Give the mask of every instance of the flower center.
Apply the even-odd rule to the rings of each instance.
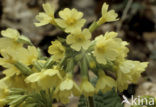
[[[64,50],[58,47],[57,50],[58,55],[59,54],[63,54],[64,52]]]
[[[76,35],[75,39],[76,39],[77,42],[81,42],[85,41],[85,39],[84,35],[83,35],[79,34],[81,35]]]
[[[74,18],[68,18],[66,21],[68,25],[73,25],[76,21],[76,19]]]
[[[100,53],[104,53],[105,51],[105,45],[103,44],[97,44],[96,46],[96,50]]]

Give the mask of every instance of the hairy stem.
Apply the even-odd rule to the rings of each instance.
[[[88,97],[88,101],[87,99],[88,103],[88,107],[94,107],[94,102],[93,97]]]

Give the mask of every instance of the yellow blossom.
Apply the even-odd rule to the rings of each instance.
[[[66,79],[62,82],[61,83],[59,87],[62,94],[64,94],[69,93],[70,95],[73,94],[77,96],[81,95],[80,94],[80,89],[78,85],[73,81],[71,77],[66,77]],[[67,73],[67,75],[68,75],[68,74]]]
[[[115,40],[114,41],[112,37],[117,35],[117,33],[111,32],[110,33],[106,33],[103,37],[103,35],[98,36],[96,39],[96,43],[94,52],[94,56],[95,56],[98,63],[105,64],[108,62],[106,61],[111,61],[115,60],[118,55],[118,51],[117,50],[120,44],[118,44]]]
[[[24,77],[22,76],[7,76],[9,77],[4,77],[4,78],[0,80],[0,107],[2,107],[7,104],[8,104],[7,100],[8,102],[7,98],[9,95],[10,90],[8,89],[15,88],[21,88],[29,91],[30,90],[30,86],[28,89],[28,85],[26,85],[24,81]]]
[[[4,68],[8,68],[4,70],[3,73],[4,74],[7,76],[11,76],[15,74],[18,75],[20,74],[20,72],[13,64],[14,62],[12,57],[8,55],[8,54],[4,49],[3,51],[2,49],[1,54],[3,58],[0,58],[0,65],[4,67]]]
[[[95,89],[93,85],[85,78],[86,79],[83,79],[80,87],[81,89],[82,94],[87,97],[89,96],[93,96],[95,92]]]
[[[55,24],[54,17],[54,8],[50,5],[52,4],[46,3],[42,5],[43,8],[45,12],[40,12],[36,17],[36,19],[40,22],[36,23],[35,22],[35,26],[42,26],[50,23],[51,24]]]
[[[39,53],[36,47],[32,46],[28,46],[27,51],[28,53],[27,58],[27,62],[29,66],[31,64],[38,59]]]
[[[9,28],[5,30],[3,30],[1,31],[1,35],[4,37],[12,39],[16,41],[17,41],[19,36],[20,36],[20,33],[15,29]]]
[[[31,74],[31,75],[26,78],[25,81],[27,83],[32,83],[36,84],[42,88],[45,89],[53,87],[59,84],[60,83],[62,78],[58,70],[54,69],[46,69],[48,70],[44,70],[40,72]]]
[[[7,60],[3,62],[5,62],[12,63],[16,61],[20,62],[27,65],[31,65],[33,62],[33,61],[37,60],[38,56],[38,52],[36,48],[33,46],[28,46],[28,47],[27,49],[22,47],[20,48],[15,49],[11,48],[8,48],[1,50],[1,55],[2,53],[3,58],[0,59]]]
[[[29,87],[28,89],[28,85],[24,82],[25,77],[24,77],[20,75],[21,76],[12,76],[4,77],[4,78],[0,80],[0,101],[2,97],[3,98],[6,98],[9,94],[9,89],[12,88],[21,88],[29,90],[31,88]]]
[[[108,4],[104,3],[102,7],[102,17],[98,20],[97,24],[100,25],[106,22],[110,22],[118,20],[117,18],[118,16],[117,12],[116,14],[115,11],[113,10],[108,11],[108,6],[109,8]]]
[[[71,74],[66,74],[65,80],[63,80],[57,88],[54,93],[54,97],[58,100],[59,100],[63,103],[65,104],[69,102],[69,97],[72,95],[76,96],[80,96],[81,95],[81,91],[79,87],[74,81],[75,80],[72,80]]]
[[[3,30],[2,29],[1,34],[4,38],[8,38],[6,40],[8,41],[4,42],[1,43],[3,44],[7,42],[8,43],[10,43],[10,41],[13,41],[11,43],[17,44],[15,45],[19,44],[23,45],[21,44],[27,44],[32,45],[31,41],[25,36],[24,35],[20,35],[20,33],[15,29],[9,28],[5,30]],[[7,46],[10,45],[10,47],[14,47],[9,44],[7,44]],[[11,40],[9,40],[10,38]]]
[[[96,68],[96,62],[94,61],[90,61],[89,63],[89,67],[93,69]]]
[[[60,15],[61,19],[60,18],[55,20],[58,26],[60,26],[60,27],[65,29],[65,32],[71,32],[75,31],[75,29],[81,30],[80,29],[82,28],[86,21],[84,20],[86,19],[82,19],[83,15],[83,13],[76,10],[77,9],[72,9],[66,8],[65,9],[59,12],[59,17]]]
[[[8,88],[6,82],[5,84],[5,79],[7,78],[4,78],[0,80],[0,107],[3,107],[6,103],[6,98],[9,94]]]
[[[0,53],[2,49],[5,49],[9,47],[13,49],[19,48],[23,46],[23,44],[17,42],[11,39],[7,38],[0,38]]]
[[[127,45],[123,45],[124,41],[123,41],[119,38],[115,37],[117,36],[117,33],[113,32],[106,32],[106,33],[103,37],[103,35],[98,36],[95,40],[96,42],[94,52],[94,56],[95,56],[98,63],[105,64],[110,61],[113,61],[117,59],[117,57],[118,57],[122,54],[123,54],[122,52],[124,51],[121,51],[126,49],[122,47],[124,47]]]
[[[38,52],[36,48],[33,46],[28,46],[28,49],[22,47],[15,49],[8,47],[10,48],[2,49],[1,52],[2,58],[0,58],[0,65],[7,69],[3,71],[3,74],[7,75],[5,76],[10,76],[15,74],[18,75],[20,74],[20,72],[14,65],[15,62],[17,61],[21,63],[26,65],[27,66],[33,64],[34,61],[37,60],[38,56]]]
[[[149,62],[142,62],[136,61],[126,60],[122,62],[121,62],[117,70],[117,88],[120,89],[118,90],[122,92],[123,90],[127,89],[129,84],[132,83],[137,83],[137,82],[140,77],[142,72],[144,72],[146,67],[147,67],[148,63]]]
[[[84,29],[83,31],[78,30],[74,32],[69,35],[68,35],[66,40],[67,44],[70,44],[72,49],[77,50],[75,51],[80,51],[81,48],[86,49],[84,50],[88,49],[88,48],[90,44],[91,34],[88,29]]]
[[[4,107],[7,103],[6,99],[4,98],[0,98],[0,107]]]
[[[53,98],[55,98],[57,101],[60,101],[61,103],[66,104],[69,103],[69,96],[71,95],[71,93],[61,93],[60,89],[59,89],[60,87],[56,87],[53,94]],[[60,93],[61,93],[61,94]]]
[[[104,93],[107,93],[105,92],[109,91],[114,87],[116,87],[116,83],[115,80],[110,77],[106,75],[105,75],[103,71],[99,71],[99,78],[96,84],[96,92],[101,91]]]
[[[116,62],[120,62],[119,63],[123,61],[124,61],[127,56],[127,54],[129,51],[129,50],[126,46],[129,44],[125,41],[123,41],[122,42],[120,38],[119,41],[121,41],[120,43],[120,48],[118,49],[119,55],[118,54]]]
[[[49,46],[48,51],[48,53],[52,54],[54,56],[54,60],[58,61],[64,57],[65,52],[65,48],[60,41],[56,40],[51,42],[52,44],[53,45]]]

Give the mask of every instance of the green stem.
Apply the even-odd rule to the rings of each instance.
[[[34,66],[37,70],[39,73],[41,71],[43,67],[39,62],[35,61],[33,65],[34,65]]]
[[[98,22],[93,22],[89,28],[89,31],[92,32],[98,27],[100,26],[96,23]]]
[[[53,56],[51,56],[47,61],[44,66],[45,69],[51,68],[54,63],[53,58]]]
[[[81,67],[80,65],[81,69],[81,72],[83,77],[87,77],[90,82],[90,80],[88,72],[87,60],[86,55],[85,55],[82,60]],[[94,107],[94,104],[93,97],[88,97],[87,100],[88,103],[87,104],[88,107]]]
[[[88,101],[87,99],[88,103],[88,107],[94,107],[94,102],[93,97],[88,97]]]

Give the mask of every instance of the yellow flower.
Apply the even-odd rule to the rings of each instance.
[[[65,48],[62,44],[62,43],[57,40],[51,42],[52,44],[53,45],[49,46],[48,51],[48,53],[53,55],[54,56],[54,60],[58,61],[64,57],[65,52]]]
[[[24,80],[25,78],[25,76],[19,75],[12,75],[14,76],[9,76],[11,77],[6,78],[5,83],[7,85],[8,89],[13,88],[23,88],[21,89],[31,90],[28,84],[26,84]]]
[[[7,41],[9,43],[10,43],[9,38],[10,40],[11,39],[13,43],[17,45],[18,44],[27,44],[32,45],[31,41],[25,36],[24,35],[20,35],[20,33],[15,29],[9,28],[5,30],[3,30],[2,29],[1,34],[3,37],[8,39]],[[9,44],[7,44],[7,46],[10,45],[10,47],[13,47]],[[4,43],[1,44],[5,43],[7,42],[2,42]]]
[[[60,27],[65,29],[65,32],[72,32],[76,29],[80,30],[82,28],[86,21],[84,20],[86,19],[80,19],[83,17],[83,13],[76,10],[77,9],[72,9],[70,10],[69,8],[65,8],[65,9],[59,12],[59,17],[60,15],[61,19],[57,19],[55,20],[58,25],[59,27],[60,25]]]
[[[13,88],[21,88],[27,90],[27,91],[31,90],[29,86],[28,88],[28,84],[27,86],[24,81],[24,77],[20,76],[11,76],[7,77],[4,77],[4,78],[0,80],[0,107],[2,107],[7,104],[8,104],[8,99],[7,98],[10,94],[10,89]]]
[[[0,80],[0,107],[3,107],[6,103],[6,98],[9,94],[9,90],[6,83],[5,82],[6,78],[4,78]]]
[[[76,96],[79,96],[80,94],[80,89],[78,85],[73,81],[71,77],[66,77],[66,79],[62,82],[61,83],[59,87],[62,94],[64,94],[69,93],[70,95],[73,94]],[[68,75],[68,74],[67,73],[67,75]]]
[[[101,91],[104,93],[107,93],[105,92],[109,91],[114,87],[116,87],[116,83],[115,80],[110,77],[105,75],[103,71],[99,71],[99,78],[96,84],[96,92]]]
[[[4,74],[7,76],[11,76],[15,74],[18,75],[20,74],[20,71],[13,65],[13,61],[14,62],[12,57],[9,55],[8,54],[4,49],[1,51],[1,54],[3,58],[0,58],[0,65],[4,67],[4,68],[8,68],[7,69],[3,71],[3,75]]]
[[[27,58],[27,63],[28,65],[33,64],[33,62],[37,60],[39,55],[39,53],[36,47],[32,46],[28,46],[27,50],[28,54],[26,60]]]
[[[46,3],[42,5],[43,9],[44,9],[45,13],[44,12],[40,12],[36,17],[36,18],[39,22],[34,24],[36,25],[34,26],[42,26],[50,23],[51,24],[55,24],[54,17],[54,8],[48,3]]]
[[[27,89],[27,91],[30,87],[28,89],[28,87],[27,83],[26,85],[24,81],[25,77],[24,77],[20,75],[21,76],[14,76],[4,77],[4,78],[0,80],[0,100],[2,98],[6,98],[9,94],[9,89],[12,88],[20,88]]]
[[[55,91],[54,93],[54,97],[58,100],[59,100],[63,103],[65,104],[69,102],[69,97],[72,95],[76,96],[80,96],[81,95],[81,91],[79,87],[74,81],[73,79],[72,81],[72,77],[71,74],[66,74],[66,77],[64,81],[62,81]]]
[[[69,103],[69,97],[71,95],[71,93],[61,93],[61,92],[60,90],[59,87],[56,87],[53,94],[53,98],[55,98],[59,102],[63,103],[63,104],[66,104]],[[60,93],[61,93],[61,94]]]
[[[116,14],[115,11],[113,10],[108,11],[108,6],[109,8],[108,4],[104,3],[102,7],[102,17],[98,20],[97,24],[100,25],[106,22],[110,22],[118,20],[117,18],[118,16],[117,12]]]
[[[95,56],[98,63],[105,64],[108,62],[106,61],[114,61],[119,54],[119,51],[121,47],[121,42],[123,41],[120,41],[116,38],[115,38],[117,35],[117,33],[113,32],[108,32],[110,33],[107,32],[104,36],[102,35],[99,36],[95,39],[96,43],[94,51],[94,56]]]
[[[7,103],[6,99],[4,98],[0,98],[0,107],[4,107]]]
[[[33,62],[33,61],[37,60],[38,56],[38,52],[36,48],[33,46],[28,46],[28,49],[22,47],[20,48],[15,49],[11,48],[8,48],[1,50],[1,53],[3,57],[2,59],[7,60],[4,62],[12,63],[16,61],[20,62],[27,65],[31,65]]]
[[[41,88],[45,89],[53,87],[58,85],[62,79],[62,78],[58,70],[54,69],[46,69],[48,70],[44,70],[40,72],[31,74],[31,75],[26,78],[25,81],[27,83],[34,83],[41,87]]]
[[[7,38],[0,38],[0,53],[2,49],[5,49],[9,47],[13,49],[19,48],[23,46],[23,44],[17,42],[11,39]]]
[[[5,30],[3,30],[1,31],[1,35],[4,37],[15,40],[16,41],[17,41],[20,35],[20,33],[15,29],[9,28]]]
[[[2,58],[0,58],[0,65],[7,69],[3,71],[3,74],[7,75],[5,76],[10,76],[15,74],[18,75],[21,73],[14,65],[15,62],[17,61],[27,66],[32,65],[30,64],[34,64],[32,63],[37,60],[38,56],[38,52],[36,48],[33,46],[28,46],[28,49],[21,47],[16,49],[8,47],[9,48],[3,49],[1,51]]]
[[[121,92],[126,89],[127,89],[129,84],[132,83],[137,83],[137,81],[138,81],[140,77],[142,72],[144,72],[146,67],[147,67],[148,63],[149,62],[142,62],[136,61],[126,60],[122,62],[121,62],[117,70],[117,86],[120,92],[121,90]]]
[[[122,41],[122,42],[120,42],[120,48],[118,49],[119,54],[116,61],[117,63],[119,62],[119,63],[125,60],[125,57],[127,57],[127,53],[129,52],[129,49],[126,47],[128,44],[126,41]],[[121,40],[120,40],[121,41]]]
[[[83,79],[80,87],[81,89],[82,94],[87,97],[89,96],[93,96],[95,92],[95,88],[94,87],[87,79]]]
[[[96,62],[94,61],[90,61],[89,63],[89,67],[93,69],[96,68]]]
[[[77,50],[75,51],[80,51],[81,48],[86,49],[84,50],[88,49],[88,48],[90,44],[91,34],[88,29],[83,29],[85,30],[81,31],[78,30],[69,35],[68,35],[66,40],[67,44],[70,44],[72,49]]]

